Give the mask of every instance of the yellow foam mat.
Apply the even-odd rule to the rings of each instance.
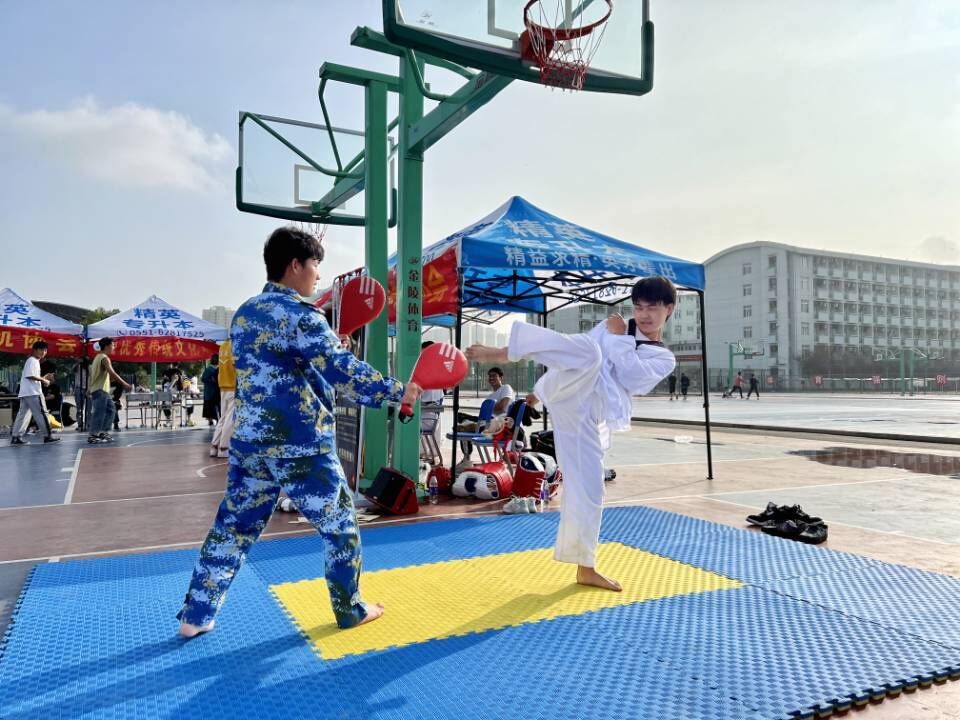
[[[361,585],[365,601],[384,603],[386,614],[375,622],[343,631],[336,627],[324,578],[272,585],[270,589],[321,658],[331,659],[444,638],[531,623],[676,595],[739,588],[743,583],[618,543],[604,543],[598,549],[598,569],[620,581],[625,591],[618,593],[575,585],[575,567],[552,560],[552,549],[540,549],[389,569],[362,574]]]

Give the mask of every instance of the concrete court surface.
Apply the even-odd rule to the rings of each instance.
[[[767,501],[802,504],[809,513],[823,516],[830,526],[829,547],[939,572],[960,575],[960,450],[918,443],[861,443],[820,436],[799,437],[732,431],[714,432],[714,480],[707,480],[702,430],[638,424],[630,433],[617,436],[607,461],[619,474],[607,487],[608,505],[641,504],[741,527],[745,515],[763,508]],[[88,447],[80,435],[67,432],[58,446],[17,448],[0,445],[0,627],[4,627],[27,570],[35,563],[200,545],[221,497],[226,463],[206,454],[207,428],[178,431],[137,430],[118,434],[117,445]],[[905,695],[855,713],[868,718],[960,718],[960,681]],[[425,507],[415,521],[497,512],[500,504],[463,501]],[[276,513],[264,535],[276,537],[312,532],[294,515]],[[379,524],[411,521],[396,518],[379,520]]]
[[[711,420],[718,422],[768,426],[841,430],[854,432],[883,433],[941,437],[960,439],[960,396],[946,393],[905,396],[889,394],[837,394],[803,393],[762,394],[760,399],[740,400],[739,396],[723,399],[719,393],[710,393]],[[635,417],[703,421],[702,398],[693,396],[686,401],[680,400],[670,401],[665,395],[634,399],[634,413]]]

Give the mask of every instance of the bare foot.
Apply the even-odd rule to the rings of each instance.
[[[367,607],[367,616],[357,625],[363,625],[375,621],[383,615],[384,611],[384,605],[380,603],[376,603]]]
[[[214,621],[211,621],[209,624],[202,626],[193,625],[188,623],[181,623],[179,630],[180,636],[184,638],[189,639],[210,631],[214,628]]]
[[[487,346],[480,344],[474,344],[465,350],[465,355],[469,360],[477,362],[490,362],[505,363],[509,362],[507,348],[502,348]]]
[[[621,592],[622,588],[618,582],[599,573],[593,567],[578,566],[577,571],[577,583],[583,585],[592,586],[617,592]]]

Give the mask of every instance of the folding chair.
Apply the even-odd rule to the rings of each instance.
[[[461,450],[464,458],[468,458],[471,453],[470,447],[477,440],[487,438],[479,431],[489,423],[493,416],[493,413],[496,403],[493,399],[486,399],[481,405],[478,415],[478,432],[460,432],[455,429],[454,431],[446,434],[446,438],[460,443]],[[480,449],[481,459],[485,462],[489,461],[485,449]]]
[[[443,410],[443,403],[421,403],[420,445],[420,458],[426,460],[432,465],[442,462],[442,456],[437,437],[437,431]]]

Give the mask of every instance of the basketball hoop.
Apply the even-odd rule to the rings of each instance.
[[[541,83],[547,86],[573,90],[581,90],[593,57],[600,44],[606,24],[613,10],[613,0],[603,0],[607,6],[607,11],[601,18],[591,23],[573,26],[575,19],[569,13],[569,2],[565,0],[552,0],[556,7],[551,16],[545,7],[551,0],[529,0],[524,9],[524,23],[526,30],[519,36],[521,58],[539,66]],[[537,21],[531,20],[531,10],[535,7],[538,14]]]

